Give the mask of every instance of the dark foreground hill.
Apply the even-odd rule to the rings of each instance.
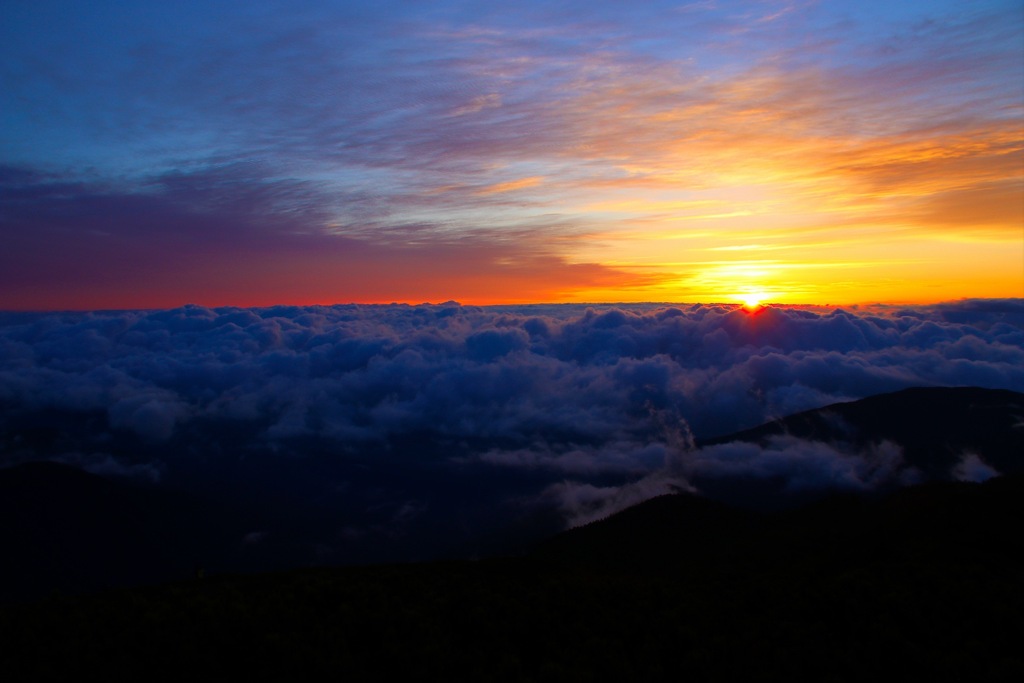
[[[405,679],[590,681],[594,680],[781,681],[941,680],[1016,681],[1024,678],[1024,565],[1019,521],[1024,518],[1024,477],[999,477],[983,483],[932,483],[878,498],[835,497],[786,512],[755,513],[684,495],[659,498],[543,543],[528,557],[482,561],[303,570],[257,575],[223,575],[160,586],[62,598],[0,609],[0,642],[10,680],[77,679],[96,672],[106,680],[398,680]]]
[[[109,479],[54,462],[34,462],[0,470],[0,544],[5,559],[0,565],[0,600],[23,599],[55,592],[79,592],[140,583],[164,581],[190,576],[202,560],[220,554],[232,542],[231,515],[208,501],[154,487],[134,485],[122,479]]]

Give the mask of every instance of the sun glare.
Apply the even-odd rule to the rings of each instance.
[[[743,308],[750,312],[754,312],[762,307],[762,302],[765,297],[765,293],[758,291],[753,292],[748,292],[743,295]]]

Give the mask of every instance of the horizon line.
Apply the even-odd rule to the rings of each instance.
[[[552,301],[489,303],[466,303],[453,299],[442,301],[381,301],[377,302],[339,301],[331,303],[290,303],[284,302],[248,305],[240,304],[206,304],[190,302],[169,306],[139,307],[61,308],[0,308],[0,314],[62,314],[85,313],[115,313],[165,311],[187,308],[222,309],[267,309],[287,307],[298,308],[327,308],[339,306],[356,306],[377,307],[400,306],[416,307],[423,306],[450,306],[484,308],[545,306],[576,307],[699,306],[724,306],[738,308],[750,307],[743,301],[617,301],[556,302]],[[972,301],[1003,302],[1024,302],[1024,296],[1018,297],[966,297],[929,301],[868,301],[848,303],[815,303],[759,302],[756,307],[800,308],[805,307],[841,309],[846,308],[914,306],[934,306]]]

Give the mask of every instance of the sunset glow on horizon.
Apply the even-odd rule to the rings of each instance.
[[[314,2],[252,6],[247,3],[15,3],[0,10],[0,310],[52,310],[335,303],[727,302],[742,304],[930,303],[965,298],[1024,298],[1024,8],[1017,1],[953,2],[657,2],[626,8],[617,3],[524,3],[505,9],[449,0],[437,3]]]

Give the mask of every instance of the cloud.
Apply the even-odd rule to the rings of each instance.
[[[965,453],[962,459],[954,468],[952,474],[954,478],[960,481],[979,482],[985,481],[1000,474],[997,470],[986,463],[976,453]]]
[[[475,97],[466,104],[459,106],[451,112],[451,116],[461,116],[478,112],[482,110],[501,106],[501,96],[496,93],[487,94]]]
[[[7,247],[0,255],[1,306],[31,309],[127,308],[178,305],[188,300],[209,303],[339,300],[398,301],[414,296],[440,301],[459,291],[479,300],[508,299],[511,290],[524,300],[558,299],[561,293],[603,284],[629,288],[649,279],[595,263],[568,262],[556,231],[545,221],[501,233],[486,230],[453,234],[440,223],[388,223],[388,212],[376,198],[358,193],[332,193],[320,183],[276,177],[261,164],[231,164],[182,173],[168,173],[131,186],[81,182],[47,176],[29,169],[8,168],[0,177],[6,183],[0,204],[0,233]]]
[[[784,493],[827,490],[847,490],[862,491],[900,484],[917,483],[923,475],[904,464],[901,449],[895,444],[883,441],[866,450],[845,449],[837,445],[804,440],[788,436],[772,438],[766,446],[742,442],[729,443],[703,448],[682,457],[678,467],[691,479],[722,479],[748,477],[759,479],[782,479]]]
[[[503,182],[487,187],[477,192],[484,195],[505,193],[527,188],[535,187],[539,185],[543,182],[544,178],[540,176],[534,176],[525,178]]]
[[[514,13],[439,5],[393,13],[313,5],[284,14],[225,6],[166,15],[155,6],[116,16],[107,9],[58,17],[28,9],[19,15],[0,48],[6,75],[3,105],[12,113],[9,163],[29,170],[3,173],[4,293],[29,307],[171,306],[221,288],[212,304],[269,304],[271,293],[288,302],[423,300],[552,300],[676,299],[681,291],[722,296],[737,278],[718,280],[703,251],[755,243],[735,233],[752,233],[763,247],[799,253],[774,264],[793,299],[814,300],[791,272],[822,263],[828,282],[842,266],[861,291],[823,299],[854,301],[880,279],[865,264],[918,258],[922,236],[941,258],[928,272],[941,283],[962,258],[963,243],[1019,244],[1020,14],[1003,6],[836,9],[821,5],[752,10],[744,3],[586,7],[525,3]],[[57,295],[91,290],[96,304]],[[908,254],[892,252],[910,232]],[[368,286],[381,268],[395,276]],[[999,262],[1003,280],[1017,264]]]
[[[542,493],[540,498],[556,506],[564,516],[567,528],[577,527],[604,518],[656,496],[684,492],[695,492],[694,488],[682,480],[659,475],[646,477],[638,481],[621,486],[595,486],[591,484],[569,481],[553,484]]]
[[[615,4],[523,2],[511,9],[409,4],[398,14],[347,4],[310,4],[281,13],[228,4],[167,11],[154,4],[54,13],[26,4],[0,42],[0,109],[11,112],[0,176],[0,308],[94,310],[78,314],[0,315],[0,441],[5,459],[103,452],[128,469],[161,461],[164,480],[248,487],[293,486],[292,500],[314,499],[318,485],[366,484],[352,510],[395,485],[392,500],[423,500],[416,484],[381,484],[382,473],[412,468],[434,487],[462,470],[508,474],[488,495],[521,497],[559,484],[580,515],[663,468],[694,442],[796,411],[915,385],[973,385],[1024,390],[1024,301],[977,300],[932,306],[849,309],[770,307],[754,318],[730,306],[316,306],[325,302],[445,301],[729,300],[764,276],[792,300],[927,300],[1019,282],[1021,14],[1005,5],[844,6],[841,16],[825,3],[752,8],[744,2]],[[726,450],[694,456],[705,480],[729,470],[814,473],[796,489],[826,480],[873,485],[877,472],[852,454],[796,444],[746,457]]]
[[[125,397],[109,407],[109,422],[114,429],[127,429],[151,440],[166,440],[173,434],[176,423],[187,414],[187,407],[174,398],[167,400],[160,396],[142,394]]]
[[[236,307],[69,313],[0,313],[0,466],[53,458],[109,476],[130,476],[260,512],[247,523],[319,563],[429,557],[440,547],[465,549],[522,519],[537,519],[544,529],[586,523],[658,494],[686,490],[730,499],[728,495],[798,497],[825,490],[889,489],[924,478],[904,462],[899,447],[883,442],[863,449],[780,437],[762,446],[736,443],[697,448],[695,442],[795,412],[911,386],[964,385],[1024,390],[1024,301],[969,300],[921,307],[872,306],[849,310],[772,306],[753,316],[735,306],[579,305],[470,306],[457,304]],[[969,454],[948,476],[972,481],[993,475],[992,469]]]
[[[966,301],[918,308],[878,307],[856,311],[770,307],[754,317],[733,306],[564,306],[356,305],[249,309],[190,306],[171,310],[53,314],[4,314],[0,328],[0,400],[11,409],[4,421],[9,434],[18,435],[18,419],[51,411],[101,422],[90,449],[100,451],[103,437],[142,439],[146,449],[174,448],[187,438],[201,451],[205,440],[231,433],[231,448],[284,447],[302,437],[387,459],[398,450],[435,468],[455,461],[577,477],[637,477],[662,467],[697,439],[721,435],[801,410],[917,385],[971,385],[1018,390],[1024,388],[1021,301]],[[780,445],[767,456],[743,458],[725,450],[707,452],[686,472],[714,476],[738,462],[769,468],[787,452]],[[856,468],[832,472],[836,479],[871,482],[870,476]],[[824,467],[829,454],[804,452],[807,468]]]
[[[162,473],[162,464],[158,461],[143,463],[131,464],[123,462],[109,454],[101,453],[84,453],[72,452],[58,455],[50,460],[77,467],[93,474],[111,477],[124,477],[154,484],[160,481]]]

